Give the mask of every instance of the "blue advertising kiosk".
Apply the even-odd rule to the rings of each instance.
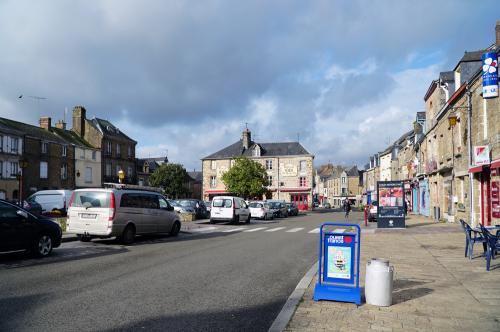
[[[359,285],[360,243],[360,227],[356,224],[351,224],[331,223],[327,222],[322,224],[320,228],[320,235],[317,283],[314,292],[314,301],[325,300],[330,300],[346,302],[350,302],[361,305],[361,291]]]

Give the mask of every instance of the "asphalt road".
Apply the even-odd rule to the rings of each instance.
[[[264,331],[268,329],[301,278],[317,259],[318,227],[323,221],[343,221],[343,213],[329,212],[282,219],[272,223],[253,222],[249,225],[206,225],[207,229],[191,234],[179,234],[178,238],[164,237],[139,238],[133,246],[123,246],[113,240],[95,240],[91,243],[69,242],[54,250],[53,255],[45,259],[33,259],[25,254],[0,255],[0,331],[64,331],[79,330],[102,331],[135,330],[202,331],[213,330]],[[353,213],[351,220],[361,220],[361,213]]]

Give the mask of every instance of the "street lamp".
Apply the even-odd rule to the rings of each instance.
[[[23,169],[27,168],[29,164],[27,160],[22,159],[22,160],[19,161],[19,166],[20,170],[18,175],[19,185],[19,204],[22,208],[23,204]]]
[[[448,116],[449,127],[450,125],[452,132],[452,136],[451,141],[452,139],[452,160],[451,181],[450,187],[451,193],[451,201],[449,214],[453,214],[453,208],[454,204],[453,199],[454,201],[453,187],[455,171],[454,170],[454,161],[455,157],[454,150],[454,128],[457,122],[457,116],[453,113]]]
[[[123,184],[123,182],[125,178],[125,173],[121,168],[118,172],[119,183],[122,184]]]

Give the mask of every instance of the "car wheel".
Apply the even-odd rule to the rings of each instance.
[[[133,243],[135,239],[135,235],[136,231],[134,226],[132,225],[128,225],[123,232],[122,236],[121,237],[121,242],[126,245],[129,245]]]
[[[245,223],[249,224],[251,220],[251,215],[249,214],[247,219]]]
[[[239,215],[238,215],[234,216],[234,217],[232,221],[233,224],[238,224],[239,222]]]
[[[91,241],[91,237],[90,236],[86,236],[81,234],[77,234],[77,239],[82,242],[87,242]]]
[[[43,234],[39,235],[34,243],[33,248],[33,252],[36,257],[44,257],[48,256],[51,252],[53,248],[52,242],[52,238],[48,235],[46,234]]]
[[[215,224],[215,220],[211,219],[210,220],[210,224]]]
[[[180,231],[180,229],[181,227],[179,222],[177,221],[175,222],[174,223],[170,232],[170,235],[175,237],[176,236],[177,236]]]

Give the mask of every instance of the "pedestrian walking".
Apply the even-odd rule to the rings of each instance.
[[[351,211],[351,204],[349,200],[350,199],[345,199],[343,204],[343,208],[345,212],[345,219],[348,219],[350,211]]]

